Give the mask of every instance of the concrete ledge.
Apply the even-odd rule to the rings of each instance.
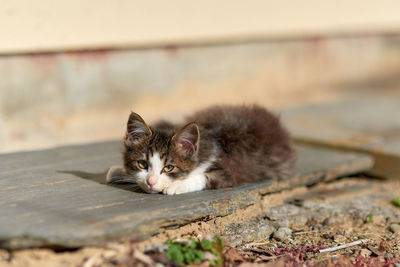
[[[121,164],[120,142],[108,142],[87,145],[62,147],[48,150],[0,155],[0,232],[0,247],[10,249],[32,247],[78,247],[86,245],[97,245],[111,240],[142,239],[156,233],[163,227],[174,227],[200,219],[226,215],[238,209],[251,205],[260,199],[262,194],[279,191],[288,188],[316,183],[328,179],[368,170],[374,164],[369,156],[303,146],[298,146],[299,160],[292,178],[282,182],[266,182],[219,190],[211,190],[174,196],[170,196],[139,193],[129,188],[117,188],[103,184],[107,168],[112,165]]]
[[[376,161],[374,167],[371,171],[371,175],[387,178],[393,178],[400,179],[400,119],[397,118],[400,113],[400,96],[398,93],[391,96],[358,99],[350,99],[338,102],[334,102],[322,105],[314,105],[283,111],[283,117],[286,124],[296,140],[303,143],[351,151],[363,152],[372,155]]]

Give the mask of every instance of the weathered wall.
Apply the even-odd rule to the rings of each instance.
[[[2,38],[0,44],[0,54],[73,50],[124,47],[144,47],[169,44],[188,44],[211,43],[242,40],[263,40],[267,38],[297,37],[342,34],[352,34],[386,32],[400,32],[400,18],[399,14],[400,2],[396,0],[371,0],[367,3],[363,0],[330,0],[325,1],[315,0],[300,1],[284,0],[250,0],[246,1],[214,0],[191,1],[183,0],[120,0],[116,1],[102,0],[14,0],[1,2],[0,17],[0,31]]]
[[[121,50],[8,56],[0,56],[0,152],[28,148],[39,148],[61,144],[119,138],[123,135],[125,121],[130,110],[134,110],[150,121],[160,118],[179,119],[184,113],[213,104],[232,103],[258,103],[274,108],[296,105],[385,89],[400,90],[400,36],[388,35],[384,36],[363,36],[351,38],[328,38],[300,40],[221,44],[220,45]]]

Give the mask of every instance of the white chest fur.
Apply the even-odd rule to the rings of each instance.
[[[207,181],[206,175],[205,173],[210,166],[212,165],[215,160],[214,156],[207,161],[201,164],[191,172],[185,179],[172,182],[168,187],[163,190],[163,193],[170,195],[186,193],[198,191],[205,189]]]

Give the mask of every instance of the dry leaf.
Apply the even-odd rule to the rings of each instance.
[[[236,249],[232,248],[231,248],[226,252],[225,257],[225,258],[227,261],[234,262],[243,262],[244,260],[242,256],[238,253]]]

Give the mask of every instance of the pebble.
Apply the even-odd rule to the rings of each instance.
[[[292,233],[292,230],[290,228],[284,227],[282,227],[278,229],[273,235],[274,238],[281,241],[285,241],[288,240]]]
[[[324,226],[329,226],[340,225],[344,224],[345,220],[343,216],[339,216],[341,217],[334,217],[326,218],[320,222]]]
[[[298,216],[302,213],[302,209],[299,208],[292,205],[288,205],[287,204],[279,206],[270,208],[266,213],[265,211],[265,215],[269,220],[276,221],[280,220],[293,216],[300,217]]]
[[[321,236],[326,239],[330,239],[333,240],[334,239],[334,235],[332,234],[326,233]]]
[[[325,226],[331,225],[330,224],[330,218],[328,218],[330,217],[326,218],[322,221],[322,225]]]
[[[368,258],[372,253],[370,250],[366,249],[361,249],[360,251],[360,255],[365,258]]]
[[[241,223],[232,223],[226,226],[222,232],[222,237],[223,235],[224,240],[232,246],[237,246],[243,243],[267,241],[275,230],[275,227],[271,226],[268,221],[259,221],[261,222]]]
[[[391,224],[390,226],[390,230],[394,233],[400,233],[400,224]]]
[[[378,216],[374,216],[373,219],[373,223],[376,224],[385,224],[386,222],[386,217],[382,215],[376,215]]]
[[[335,235],[334,237],[334,241],[338,243],[342,243],[342,242],[346,241],[346,238],[342,235]]]

